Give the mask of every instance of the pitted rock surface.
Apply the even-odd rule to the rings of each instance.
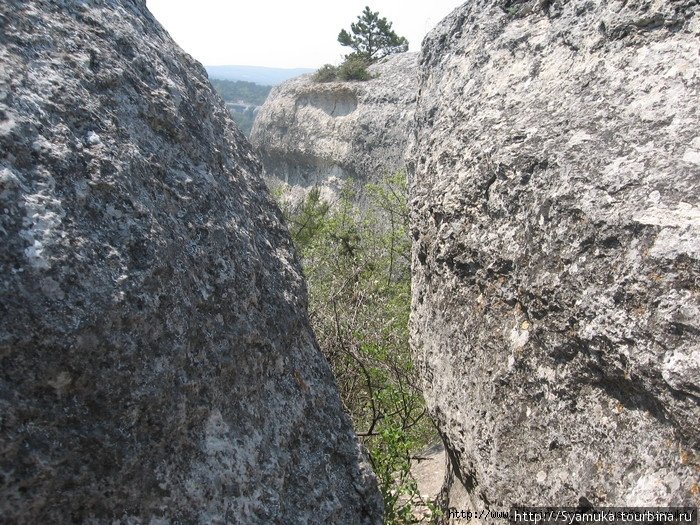
[[[259,162],[211,89],[202,67],[179,49],[146,9],[144,1],[8,1],[0,5],[0,266],[0,450],[0,515],[5,523],[381,523],[381,499],[340,402],[329,366],[320,354],[307,320],[305,286],[288,235],[261,179]]]
[[[251,141],[262,161],[267,180],[273,185],[283,181],[286,194],[293,199],[302,196],[312,187],[319,187],[324,197],[332,199],[347,182],[358,183],[375,182],[404,168],[405,153],[409,130],[413,120],[417,90],[417,53],[403,53],[389,56],[368,68],[373,79],[363,82],[338,82],[320,83],[312,80],[312,75],[305,75],[288,81],[273,89],[256,118],[251,135]]]
[[[475,0],[454,11],[424,40],[412,160],[413,265],[412,339],[429,406],[447,446],[453,469],[476,509],[508,509],[512,505],[697,505],[700,497],[700,142],[700,20],[697,1],[595,1],[503,2]]]

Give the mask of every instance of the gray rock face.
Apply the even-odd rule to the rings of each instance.
[[[698,504],[700,425],[700,69],[698,58],[700,19],[696,1],[638,1],[502,2],[475,0],[454,11],[424,40],[412,172],[412,208],[414,225],[412,338],[429,405],[447,445],[452,464],[474,507],[502,510],[513,504],[575,505],[579,503],[645,505]]]
[[[305,191],[314,186],[320,187],[326,197],[332,197],[342,186],[347,179],[363,182],[376,181],[403,168],[408,132],[414,116],[417,87],[417,53],[405,53],[390,56],[369,68],[370,73],[376,77],[366,82],[340,82],[316,83],[308,74],[288,81],[273,89],[255,120],[250,140],[262,160],[266,176],[273,182],[284,181],[292,195],[303,195]]]
[[[307,321],[305,287],[287,233],[261,179],[259,163],[210,88],[203,68],[180,50],[148,12],[144,1],[8,1],[0,3],[0,266],[0,450],[0,514],[6,523],[381,523],[381,500],[340,402],[329,367],[318,351]]]

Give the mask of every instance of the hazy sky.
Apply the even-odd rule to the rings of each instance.
[[[353,23],[366,5],[393,23],[393,29],[400,35],[408,38],[411,50],[419,50],[424,35],[464,0],[434,0],[409,2],[402,0],[340,0],[146,0],[149,9],[181,47],[205,65],[249,65],[275,67],[318,67],[326,63],[337,64],[348,51],[335,42],[339,31]]]

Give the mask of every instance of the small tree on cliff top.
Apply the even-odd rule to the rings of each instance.
[[[349,47],[355,50],[353,54],[364,59],[369,62],[373,62],[387,55],[407,51],[408,47],[407,38],[398,36],[392,29],[392,23],[380,17],[378,12],[372,12],[370,7],[366,7],[356,22],[351,24],[352,35],[344,29],[338,34],[338,41],[341,45]]]

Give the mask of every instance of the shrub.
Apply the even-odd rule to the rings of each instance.
[[[313,80],[316,82],[327,82],[336,81],[338,74],[338,68],[330,64],[326,64],[316,71],[313,76]]]
[[[368,64],[367,60],[360,56],[356,55],[350,55],[345,60],[338,68],[338,79],[345,81],[368,81],[371,77],[367,69]]]
[[[367,200],[360,208],[348,188],[333,206],[325,202],[317,189],[312,190],[305,200],[295,206],[281,204],[293,241],[301,259],[309,290],[310,317],[321,349],[331,364],[345,408],[351,416],[355,429],[367,448],[384,499],[386,525],[403,525],[416,522],[412,515],[419,493],[410,473],[411,455],[434,437],[413,365],[409,344],[408,322],[411,302],[409,217],[405,174],[398,174],[373,185],[366,185],[364,190]]]

